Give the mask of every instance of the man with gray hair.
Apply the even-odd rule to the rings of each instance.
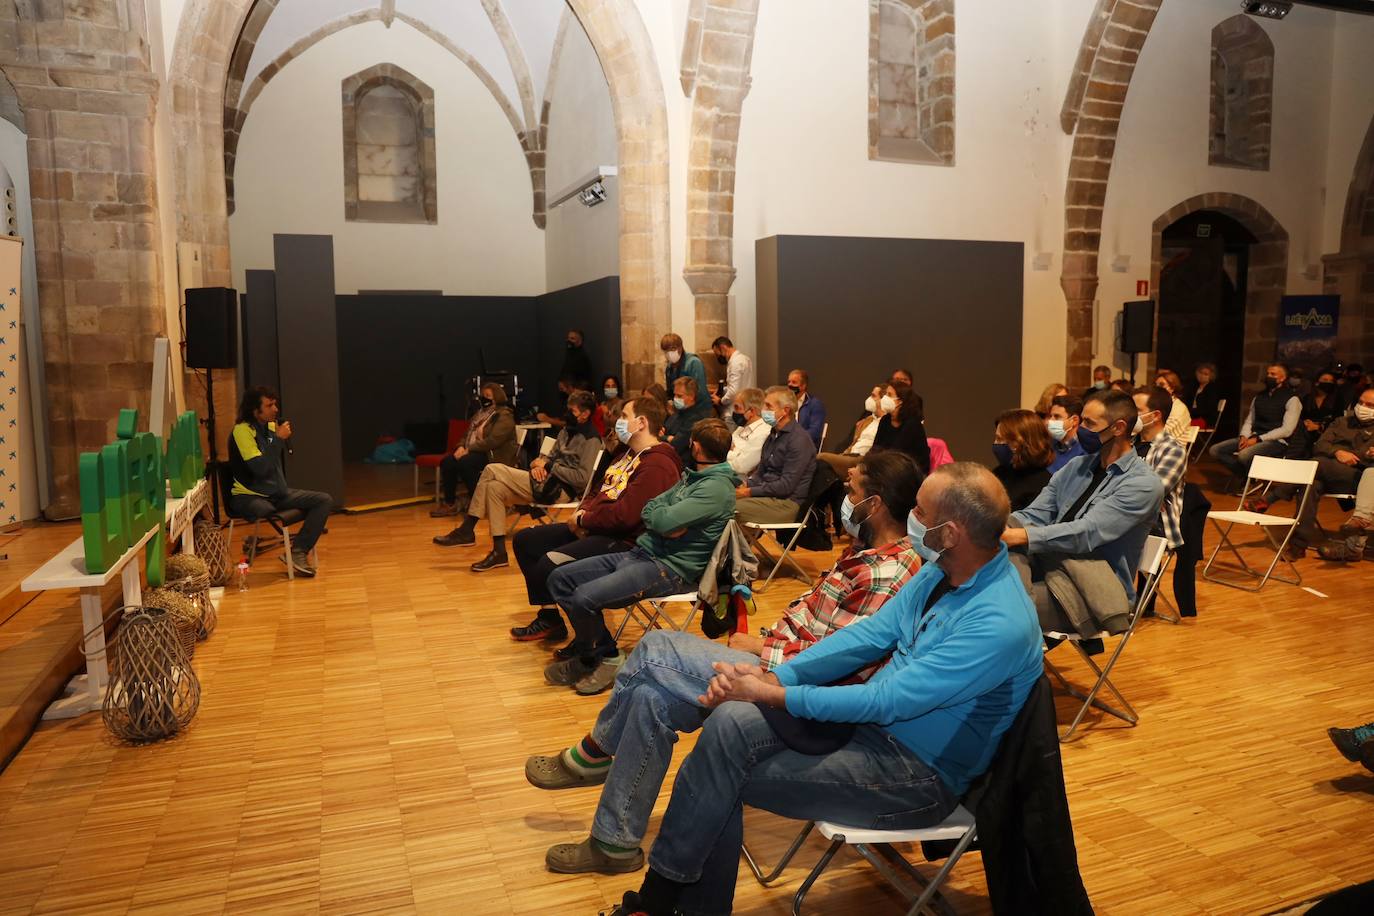
[[[946,465],[932,473],[919,490],[912,523],[937,557],[875,613],[832,634],[767,674],[754,664],[720,662],[701,704],[712,709],[693,752],[684,760],[649,858],[650,867],[640,891],[625,894],[624,912],[731,912],[742,837],[742,803],[791,818],[912,829],[939,824],[988,765],[1042,672],[1041,640],[1035,612],[999,538],[1010,508],[1002,484],[982,465],[966,462]],[[856,670],[883,660],[887,662],[865,683],[836,684]]]
[[[761,419],[764,407],[764,391],[758,388],[745,388],[736,395],[733,404],[735,425],[732,435],[732,445],[727,461],[740,478],[747,478],[759,465],[764,444],[772,429]]]
[[[816,449],[812,439],[796,420],[797,398],[788,387],[772,386],[764,393],[762,420],[771,429],[763,443],[758,466],[736,491],[738,521],[765,524],[797,522],[802,506],[807,500],[816,465]]]

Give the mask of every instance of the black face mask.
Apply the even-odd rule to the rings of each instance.
[[[566,344],[567,349],[572,350],[579,349],[580,345],[570,339]]]
[[[482,397],[478,399],[480,404],[483,408],[491,408],[494,404],[494,399],[487,397]]]
[[[716,358],[717,362],[721,365],[727,365],[728,361],[727,357],[717,354]]]
[[[801,390],[799,386],[789,386],[788,387],[796,397],[801,397]]]
[[[1336,388],[1336,382],[1318,382],[1316,387],[1321,391],[1325,393],[1332,393]]]
[[[737,411],[732,413],[731,417],[736,426],[743,426],[747,425],[745,415],[742,413]]]
[[[1264,381],[1264,386],[1266,391],[1273,391],[1279,386],[1279,382],[1275,379],[1271,378],[1266,378]]]

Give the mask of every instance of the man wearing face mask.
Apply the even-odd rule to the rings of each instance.
[[[1253,399],[1240,429],[1240,436],[1212,445],[1208,452],[1239,479],[1247,476],[1249,465],[1255,456],[1282,457],[1288,447],[1288,439],[1297,431],[1302,411],[1301,399],[1288,384],[1288,372],[1285,365],[1277,363],[1267,367],[1264,390]]]
[[[820,399],[809,392],[809,375],[805,370],[795,369],[788,372],[787,385],[797,400],[798,407],[794,418],[808,434],[817,450],[821,447],[826,418],[826,408]]]
[[[1111,367],[1104,365],[1099,365],[1094,367],[1092,375],[1093,381],[1092,386],[1084,392],[1083,398],[1086,398],[1096,391],[1106,390],[1110,387],[1112,380],[1112,371]]]
[[[895,399],[885,395],[885,386],[874,386],[864,405],[865,414],[854,426],[853,434],[846,448],[841,453],[823,452],[818,455],[818,460],[828,465],[837,478],[836,484],[826,491],[822,502],[830,508],[837,536],[841,533],[840,516],[841,501],[845,494],[844,482],[858,462],[873,449],[876,435],[883,416],[896,407]]]
[[[1049,467],[1051,474],[1056,473],[1074,459],[1084,454],[1077,433],[1080,426],[1084,403],[1083,399],[1067,394],[1052,398],[1049,416],[1046,422],[1047,429],[1053,441],[1052,445],[1055,455]]]
[[[593,367],[584,347],[585,340],[583,332],[577,329],[569,329],[566,335],[566,347],[564,361],[559,377],[570,379],[573,390],[591,390],[593,376]]]
[[[671,395],[674,390],[674,383],[678,377],[688,376],[696,380],[696,390],[702,400],[706,400],[706,394],[709,390],[704,364],[696,354],[685,352],[683,339],[678,334],[669,332],[660,339],[660,349],[665,355],[666,362],[665,373],[665,389]]]
[[[757,467],[760,462],[763,446],[772,429],[763,421],[764,392],[757,388],[745,388],[737,394],[734,401],[734,425],[731,448],[726,460],[741,479],[747,478]]]
[[[752,360],[736,348],[728,337],[722,336],[713,341],[711,348],[718,364],[724,367],[724,378],[718,393],[712,395],[712,401],[723,417],[730,417],[735,411],[735,403],[740,393],[746,389],[755,388],[756,378]]]
[[[664,421],[665,441],[677,450],[680,458],[686,463],[690,458],[691,441],[690,436],[691,430],[698,421],[713,416],[712,406],[701,399],[702,392],[696,388],[696,380],[689,376],[681,376],[673,383],[673,412]]]
[[[680,478],[684,467],[675,449],[655,437],[665,418],[661,402],[646,396],[626,402],[615,424],[615,435],[627,450],[607,469],[599,489],[584,500],[569,522],[525,528],[513,537],[512,548],[526,584],[529,603],[538,608],[538,616],[528,625],[510,629],[511,637],[517,641],[561,641],[569,634],[547,585],[550,575],[561,563],[630,550],[644,526],[640,515],[648,501],[671,488]]]
[[[1314,455],[1318,463],[1318,479],[1321,490],[1328,493],[1355,493],[1357,497],[1353,513],[1340,530],[1344,539],[1320,546],[1319,553],[1323,559],[1338,562],[1354,562],[1362,559],[1369,535],[1374,532],[1374,389],[1367,389],[1360,394],[1351,415],[1338,418],[1330,424],[1315,446]],[[1310,495],[1299,526],[1288,546],[1290,560],[1301,557],[1305,549],[1321,540],[1315,521],[1318,493]]]
[[[915,575],[921,564],[906,537],[905,519],[913,508],[922,475],[909,456],[891,451],[862,460],[852,480],[844,517],[856,540],[810,590],[789,604],[779,621],[758,635],[734,633],[727,648],[698,636],[668,631],[653,631],[639,643],[617,675],[611,697],[592,730],[573,746],[556,754],[531,756],[526,763],[526,778],[538,788],[552,790],[604,784],[590,836],[578,844],[559,844],[547,851],[547,868],[560,873],[598,872],[612,874],[638,870],[644,864],[640,845],[670,761],[677,732],[696,731],[704,715],[699,699],[716,673],[715,662],[755,665],[767,673],[849,625],[873,615]],[[875,671],[871,664],[846,680],[861,684]]]
[[[816,453],[810,437],[795,421],[796,398],[788,388],[773,385],[765,393],[763,420],[771,429],[764,443],[758,467],[736,491],[738,502],[736,517],[740,522],[769,523],[788,523],[797,521],[802,504],[807,500],[816,465]]]
[[[927,528],[926,539],[939,554],[875,614],[839,630],[769,673],[757,665],[720,663],[700,703],[713,709],[691,754],[683,762],[648,860],[649,870],[639,891],[626,893],[621,910],[651,914],[731,912],[742,840],[744,804],[796,819],[879,825],[888,829],[916,829],[941,822],[991,761],[1000,742],[1043,672],[1042,646],[1035,613],[998,537],[1009,514],[1006,493],[986,467],[958,461],[935,469],[919,489],[915,514]],[[886,663],[864,683],[837,683],[854,671],[886,659]]]
[[[1066,558],[1100,560],[1111,571],[1105,586],[1113,576],[1125,595],[1106,594],[1113,601],[1096,606],[1089,600],[1089,611],[1115,621],[1135,599],[1135,574],[1145,541],[1158,516],[1165,493],[1164,482],[1135,451],[1132,436],[1140,417],[1134,400],[1119,391],[1096,392],[1084,405],[1078,436],[1086,454],[1074,460],[1056,474],[1030,507],[1014,513],[1002,539],[1013,549],[1024,549],[1029,559],[1031,581],[1041,583],[1047,567]],[[1046,605],[1043,590],[1037,596],[1037,608],[1047,629],[1064,629],[1055,608],[1061,604],[1057,596],[1050,599],[1056,607]],[[1089,635],[1113,626],[1097,626]]]

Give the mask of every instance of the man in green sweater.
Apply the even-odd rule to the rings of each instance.
[[[548,591],[574,627],[577,637],[557,653],[559,659],[544,671],[547,683],[575,687],[579,693],[590,695],[609,688],[623,660],[612,637],[600,623],[604,608],[623,608],[641,600],[694,591],[723,532],[734,513],[737,478],[725,460],[732,442],[729,428],[717,418],[698,421],[691,431],[691,455],[699,470],[687,472],[682,481],[647,503],[641,515],[646,530],[630,551],[580,560],[559,566],[548,578]]]

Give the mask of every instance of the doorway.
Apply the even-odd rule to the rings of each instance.
[[[1157,366],[1173,369],[1189,384],[1193,384],[1195,368],[1202,362],[1216,363],[1218,389],[1227,402],[1217,437],[1233,435],[1239,424],[1239,405],[1242,392],[1247,301],[1252,246],[1259,241],[1244,225],[1222,212],[1204,209],[1190,213],[1167,226],[1161,233],[1161,261]]]

